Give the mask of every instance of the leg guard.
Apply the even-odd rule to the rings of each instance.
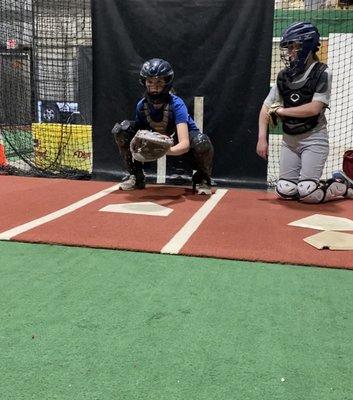
[[[353,198],[353,180],[347,175],[342,171],[338,170],[339,171],[334,171],[332,174],[332,179],[333,179],[337,182],[341,182],[346,184],[347,189],[346,190],[346,194],[345,192],[344,197],[349,198]]]
[[[194,173],[192,180],[193,184],[193,188],[195,191],[196,185],[205,181],[210,186],[211,172],[212,172],[213,160],[214,151],[213,146],[208,136],[198,131],[190,131],[190,145],[192,157],[193,159],[194,169],[196,169],[196,173]]]
[[[114,127],[112,131],[113,136],[115,141],[117,145],[125,167],[129,174],[135,175],[137,179],[141,180],[143,176],[142,163],[139,162],[133,159],[131,154],[130,147],[130,143],[136,132],[134,125],[134,121],[130,121],[124,120],[121,124],[117,123]]]
[[[330,201],[344,196],[347,191],[347,187],[345,183],[335,181],[334,179],[330,179],[325,182],[320,184],[317,183],[317,182],[309,180],[298,182],[298,189],[300,200],[305,203],[312,203],[316,204],[318,203]]]
[[[325,196],[323,201],[325,202],[333,200],[339,198],[346,195],[347,191],[347,184],[344,182],[339,182],[332,179],[330,179],[326,181],[324,185],[325,189]]]
[[[299,198],[298,197],[298,192],[297,183],[295,182],[283,179],[279,179],[276,185],[276,194],[280,197],[284,199],[290,200]]]
[[[320,184],[313,180],[305,180],[299,182],[298,185],[299,200],[305,203],[309,203],[316,204],[321,202],[324,201],[325,194],[325,190],[324,189]]]
[[[343,196],[346,198],[353,199],[353,187],[349,187],[347,190],[346,194]]]

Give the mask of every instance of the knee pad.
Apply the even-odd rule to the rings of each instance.
[[[313,180],[303,180],[298,183],[298,188],[299,200],[306,203],[312,203],[314,204],[319,203],[323,201],[325,196],[325,192],[323,188],[319,184],[319,183]]]
[[[134,121],[125,120],[120,123],[116,123],[113,128],[112,131],[113,136],[115,140],[119,147],[121,146],[125,146],[129,145],[129,144],[136,132],[135,125],[135,121]]]
[[[300,198],[300,201],[307,203],[318,203],[330,201],[341,197],[345,195],[347,191],[347,187],[345,183],[335,181],[334,179],[330,179],[325,182],[319,185],[317,182],[309,180],[298,182],[298,190]]]
[[[353,198],[353,181],[345,172],[338,170],[339,171],[334,171],[332,174],[332,180],[343,183],[346,185],[346,192],[343,196],[347,198]]]
[[[278,196],[284,199],[296,199],[298,195],[298,191],[297,184],[294,182],[287,180],[283,179],[279,179],[276,185],[275,189]]]
[[[214,151],[213,146],[208,136],[200,132],[195,135],[190,135],[190,142],[191,152],[193,159],[194,169],[200,171],[203,175],[209,179],[212,171],[213,161],[213,157]]]
[[[213,152],[213,147],[211,142],[209,138],[206,134],[199,132],[198,134],[194,135],[190,135],[190,147],[197,153],[203,153],[211,151]]]
[[[323,200],[324,202],[332,200],[343,197],[347,194],[348,188],[346,182],[343,182],[337,181],[333,179],[328,179],[324,184],[324,186],[325,196]]]
[[[136,132],[137,128],[135,121],[124,120],[120,123],[116,123],[112,129],[112,133],[115,141],[117,145],[125,167],[130,175],[134,175],[136,176],[142,172],[142,164],[132,158],[130,147],[130,143]]]

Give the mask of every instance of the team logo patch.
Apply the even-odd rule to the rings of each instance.
[[[297,93],[292,93],[294,94],[291,94],[290,98],[293,103],[295,103],[299,101],[300,97],[301,96]]]

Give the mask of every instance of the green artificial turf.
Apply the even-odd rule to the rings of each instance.
[[[0,391],[2,400],[39,399],[164,400],[276,400],[347,400],[353,398],[353,347],[352,343],[353,321],[353,271],[279,265],[105,250],[0,242]]]

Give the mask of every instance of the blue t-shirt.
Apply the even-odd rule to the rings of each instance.
[[[180,123],[186,123],[189,131],[198,130],[198,129],[194,121],[189,114],[186,106],[183,100],[179,97],[175,95],[170,95],[170,103],[171,108],[170,119],[168,125],[172,129],[174,130],[176,125]],[[140,126],[144,129],[149,129],[151,128],[148,123],[145,116],[143,111],[143,107],[145,100],[143,97],[138,103],[136,107],[136,120]],[[161,121],[163,117],[163,107],[159,109],[155,108],[151,105],[148,104],[151,119],[157,122]]]

